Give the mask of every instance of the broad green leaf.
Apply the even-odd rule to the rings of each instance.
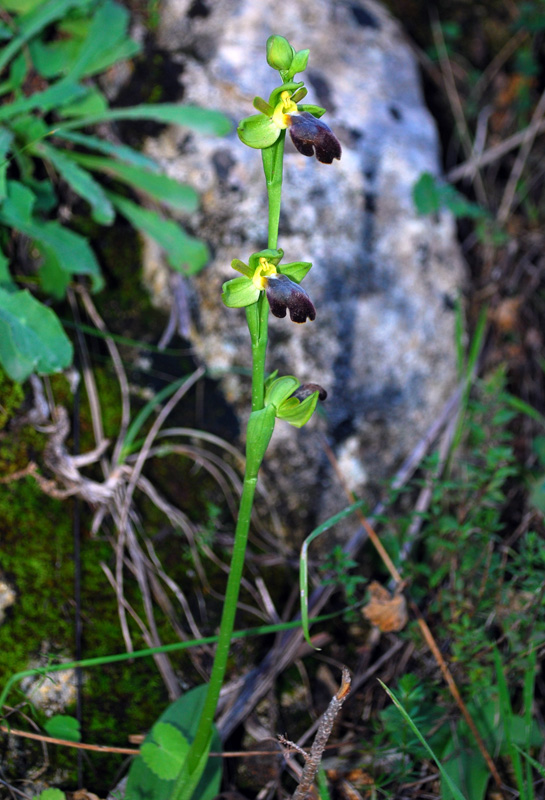
[[[130,107],[112,109],[100,115],[94,115],[59,125],[59,130],[68,130],[106,121],[131,119],[135,120],[142,119],[152,120],[156,122],[183,126],[205,135],[226,135],[233,128],[230,121],[222,112],[187,105],[167,103],[163,104],[149,104]]]
[[[153,726],[151,733],[153,741],[147,741],[143,743],[140,749],[141,756],[146,765],[162,780],[171,781],[177,776],[181,769],[189,748],[189,743],[180,730],[170,723],[158,722]]]
[[[73,717],[65,715],[54,715],[44,723],[44,728],[49,736],[60,739],[77,742],[81,741],[80,726],[78,720]]]
[[[0,361],[10,378],[22,383],[31,373],[49,374],[60,371],[70,365],[73,355],[72,346],[54,312],[39,302],[26,290],[11,293],[0,288]]]
[[[52,250],[36,244],[42,254],[42,262],[39,269],[39,276],[42,289],[46,293],[55,299],[60,300],[64,298],[69,285],[71,276],[69,272],[63,270],[56,255]]]
[[[0,202],[7,196],[6,172],[9,165],[8,153],[9,153],[13,136],[12,132],[5,128],[0,128]]]
[[[184,211],[194,211],[198,206],[199,199],[196,191],[192,188],[177,181],[163,174],[157,174],[142,168],[117,162],[111,159],[88,155],[74,153],[71,157],[86,168],[101,171],[114,177],[144,192],[153,198],[177,210]]]
[[[186,275],[195,274],[203,268],[209,259],[209,252],[205,243],[187,234],[179,224],[165,219],[155,212],[141,207],[129,200],[109,192],[108,195],[119,212],[129,220],[133,226],[154,239],[165,251],[168,262],[172,268]]]
[[[54,788],[48,788],[43,791],[37,796],[35,800],[66,800],[66,795],[62,790]]]
[[[449,783],[463,788],[470,800],[483,800],[490,777],[490,773],[485,761],[478,750],[461,750],[457,754],[454,749],[454,743],[451,739],[452,748],[449,747],[443,756],[442,762],[444,773],[441,780],[441,800],[452,800],[456,796],[451,790]]]
[[[0,54],[0,71],[7,64],[25,43],[51,23],[64,17],[70,8],[86,5],[86,0],[46,0],[46,2],[32,4],[33,8],[28,13],[18,19],[18,34],[4,49]],[[14,4],[15,9],[20,11],[29,7],[28,1],[24,6],[25,0],[17,0]]]
[[[98,223],[104,225],[110,225],[116,216],[113,206],[100,185],[86,170],[82,168],[63,152],[43,142],[36,147],[36,152],[40,153],[45,159],[51,163],[61,176],[72,188],[77,194],[91,205],[93,219]]]
[[[31,191],[17,182],[11,181],[8,185],[8,196],[0,207],[0,222],[19,231],[36,240],[39,246],[46,249],[58,262],[63,271],[69,274],[85,274],[90,276],[94,291],[100,290],[104,283],[97,260],[87,240],[78,234],[64,227],[56,221],[41,222],[32,217],[32,210],[35,198]]]
[[[80,46],[80,42],[70,38],[57,39],[52,42],[45,42],[40,38],[32,41],[29,45],[29,49],[33,65],[37,72],[43,77],[49,80],[57,77],[65,73],[67,65],[73,62]]]
[[[59,132],[56,137],[85,147],[117,158],[118,160],[141,167],[152,172],[160,172],[160,166],[151,158],[128,146],[115,144],[95,136],[73,132]]]
[[[105,113],[108,109],[108,103],[105,97],[95,86],[88,90],[86,94],[80,97],[58,109],[58,114],[62,117],[88,117],[92,115],[99,115]]]
[[[413,199],[417,212],[422,215],[438,213],[441,207],[441,199],[439,187],[436,178],[430,173],[424,172],[413,186]]]
[[[45,112],[55,109],[85,94],[88,90],[84,87],[64,79],[52,85],[43,91],[35,93],[27,97],[23,97],[11,103],[0,107],[0,120],[8,119],[37,108]]]
[[[145,743],[154,741],[153,730],[158,723],[169,723],[180,731],[190,743],[194,737],[206,695],[207,686],[203,685],[191,690],[175,701],[162,713],[151,732],[146,738]],[[140,755],[133,762],[130,768],[125,793],[125,800],[168,800],[172,790],[172,782],[157,777],[147,765]],[[195,800],[213,800],[219,791],[222,769],[221,758],[209,758],[194,795]],[[214,728],[211,743],[211,751],[221,752],[221,739]]]
[[[110,0],[105,0],[98,8],[93,15],[89,31],[74,62],[69,65],[69,72],[73,79],[78,79],[106,68],[116,61],[133,56],[138,52],[139,46],[127,37],[129,14],[127,10],[117,3]]]
[[[3,252],[0,251],[0,287],[6,291],[11,292],[16,291],[17,287],[12,278],[9,268],[9,261]]]

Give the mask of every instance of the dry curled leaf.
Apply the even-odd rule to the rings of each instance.
[[[406,625],[408,618],[405,598],[400,592],[393,595],[377,581],[373,581],[369,586],[370,599],[368,603],[363,607],[362,612],[366,619],[379,628],[381,632],[386,632],[399,631]]]

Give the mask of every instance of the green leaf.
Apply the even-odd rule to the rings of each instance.
[[[75,6],[80,6],[84,4],[84,0],[48,0],[40,3],[27,14],[18,19],[18,35],[4,49],[0,54],[0,70],[2,70],[24,44],[51,23],[65,16],[68,10]],[[21,8],[20,2],[15,7]]]
[[[222,301],[227,307],[234,308],[239,308],[246,307],[255,303],[259,297],[259,290],[248,277],[244,277],[232,279],[224,283],[222,287]]]
[[[111,156],[115,157],[121,161],[141,167],[152,172],[159,172],[161,168],[153,159],[128,146],[115,144],[95,136],[73,132],[57,132],[56,137]]]
[[[64,792],[59,789],[53,788],[48,788],[41,792],[34,800],[66,800],[66,796]]]
[[[486,790],[490,777],[490,773],[483,756],[477,751],[467,750],[454,751],[454,744],[451,739],[452,751],[448,746],[442,756],[444,774],[441,780],[441,800],[452,800],[455,796],[449,787],[449,781],[456,785],[462,784],[470,800],[484,800]]]
[[[62,269],[62,267],[54,251],[50,249],[36,244],[43,257],[39,270],[39,275],[41,286],[44,292],[50,295],[57,300],[61,300],[65,297],[70,281],[70,273]]]
[[[160,779],[171,782],[180,772],[189,748],[189,743],[178,728],[168,723],[158,721],[152,728],[151,735],[154,741],[147,741],[141,745],[140,751],[143,761]]]
[[[97,260],[86,239],[55,221],[42,222],[33,218],[31,214],[35,198],[30,190],[17,182],[11,181],[8,185],[8,196],[0,208],[0,222],[19,231],[36,240],[38,244],[56,259],[60,268],[68,274],[85,274],[90,276],[94,291],[99,291],[104,283]]]
[[[276,411],[273,405],[269,405],[262,409],[254,411],[250,414],[247,427],[246,456],[246,470],[248,475],[252,477],[257,477],[258,472],[271,438],[274,429],[276,417]]]
[[[7,196],[7,187],[6,176],[9,163],[8,155],[13,138],[12,132],[5,128],[0,128],[0,202]]]
[[[436,764],[446,785],[454,800],[467,800],[458,787],[447,773],[443,765],[431,747],[410,716],[390,689],[379,679],[379,682],[394,704],[402,717],[408,724],[413,732],[417,737],[428,753],[432,757]]]
[[[117,162],[113,160],[96,156],[72,153],[71,157],[85,167],[94,170],[99,170],[120,180],[147,194],[158,201],[167,205],[176,210],[193,212],[198,207],[199,199],[197,192],[192,188],[182,184],[164,174],[158,174],[142,168]]]
[[[315,529],[309,535],[303,543],[300,556],[300,568],[299,573],[301,608],[301,617],[304,636],[308,644],[313,647],[310,639],[308,607],[308,549],[312,541],[358,509],[364,507],[366,500],[359,500],[328,519]]]
[[[418,214],[424,215],[429,214],[438,213],[441,207],[441,200],[440,193],[436,178],[432,174],[425,172],[420,177],[413,187],[413,200]]]
[[[257,149],[264,149],[269,147],[274,144],[279,137],[281,129],[276,125],[272,118],[268,117],[263,114],[252,115],[241,120],[237,129],[237,133],[241,141],[248,146]]]
[[[231,131],[232,125],[229,119],[221,112],[187,105],[167,103],[163,104],[149,104],[130,107],[111,109],[104,113],[61,124],[59,129],[64,131],[105,121],[135,119],[146,119],[161,123],[178,125],[189,128],[204,135],[214,135],[223,136]]]
[[[50,111],[83,95],[87,92],[86,88],[70,81],[64,79],[52,85],[43,91],[35,93],[27,97],[23,97],[11,103],[0,107],[0,120],[9,119],[16,116],[37,108],[44,112]]]
[[[130,57],[139,51],[139,45],[126,37],[129,18],[129,12],[119,4],[110,0],[105,0],[98,7],[93,16],[89,31],[74,62],[69,65],[69,72],[73,79],[78,79],[102,70],[119,60]]]
[[[81,740],[80,726],[78,720],[73,717],[65,715],[54,715],[44,723],[44,728],[50,737],[76,742]]]
[[[102,188],[92,176],[71,159],[68,155],[43,142],[34,149],[43,156],[43,158],[51,163],[61,176],[72,188],[82,198],[91,206],[93,219],[98,223],[104,225],[110,225],[115,217],[115,211],[110,201]]]
[[[16,291],[17,287],[12,278],[9,268],[9,260],[1,250],[0,252],[0,287],[6,291],[11,292]]]
[[[21,383],[32,373],[50,374],[62,370],[70,365],[73,355],[72,346],[54,312],[39,302],[26,290],[11,293],[0,288],[0,361],[10,378]]]
[[[108,111],[108,103],[105,97],[95,86],[88,90],[86,94],[78,98],[73,102],[65,104],[62,108],[58,109],[58,112],[61,117],[88,117],[91,115],[100,115]]]
[[[189,743],[193,740],[207,692],[207,686],[203,685],[191,690],[175,701],[163,712],[156,723],[168,723],[177,728]],[[172,782],[159,778],[139,755],[133,762],[130,768],[125,793],[125,800],[168,800],[172,790]],[[213,800],[219,792],[222,771],[221,758],[209,758],[194,795],[195,800]],[[221,752],[221,739],[214,728],[211,743],[211,749],[216,752]],[[144,743],[153,742],[154,727]]]
[[[118,211],[129,220],[134,227],[153,238],[165,251],[168,262],[172,268],[185,275],[195,274],[203,268],[209,259],[209,252],[205,243],[191,236],[177,223],[165,219],[155,212],[141,207],[129,200],[113,193],[107,193]]]

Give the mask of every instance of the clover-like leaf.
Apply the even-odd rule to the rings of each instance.
[[[77,719],[73,717],[65,715],[54,715],[44,723],[44,727],[49,736],[60,739],[77,742],[81,741],[80,725]]]
[[[173,780],[179,774],[189,749],[189,742],[179,729],[169,723],[157,722],[152,729],[152,736],[155,741],[145,742],[140,749],[141,756],[146,765],[160,778],[164,780]]]

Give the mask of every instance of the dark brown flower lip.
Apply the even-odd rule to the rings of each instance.
[[[333,160],[341,158],[342,150],[340,143],[329,127],[321,120],[316,118],[309,112],[305,112],[289,115],[289,131],[293,143],[299,152],[308,157],[315,155],[318,161],[327,164],[331,164]]]
[[[296,398],[301,401],[302,401],[312,394],[317,391],[319,400],[323,401],[327,399],[327,392],[321,385],[314,383],[306,383],[300,385],[292,394],[291,396]]]
[[[266,294],[272,314],[277,317],[284,318],[288,309],[291,321],[298,323],[304,323],[307,319],[314,320],[316,316],[316,309],[304,289],[284,275],[277,273],[267,278]]]

